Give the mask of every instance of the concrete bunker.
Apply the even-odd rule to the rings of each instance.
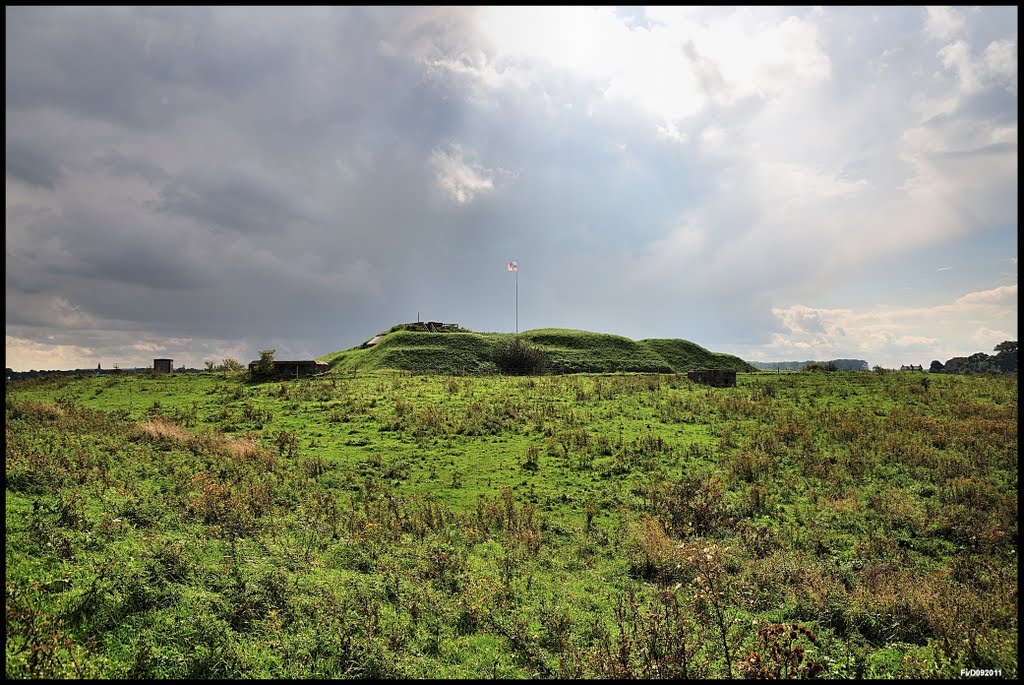
[[[273,370],[268,374],[262,374],[257,369],[260,363],[258,360],[250,362],[249,367],[251,378],[294,378],[317,375],[328,371],[329,367],[326,363],[315,360],[273,360]]]
[[[713,370],[696,370],[687,372],[687,377],[693,382],[714,387],[736,387],[736,370],[715,369]]]

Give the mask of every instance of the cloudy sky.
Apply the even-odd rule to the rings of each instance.
[[[148,366],[158,356],[192,368],[230,357],[246,363],[272,347],[278,359],[311,357],[357,345],[397,322],[450,321],[477,331],[512,332],[516,325],[516,278],[505,265],[518,259],[518,327],[572,327],[639,338],[671,336],[756,361],[856,358],[889,367],[971,354],[1017,338],[1018,62],[1017,7],[768,8],[7,7],[6,18],[6,365],[16,370]]]

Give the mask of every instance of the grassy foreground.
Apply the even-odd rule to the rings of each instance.
[[[375,372],[256,385],[232,374],[58,378],[8,383],[6,395],[6,674],[8,678],[609,677],[657,678],[810,676],[827,678],[960,677],[962,669],[999,669],[1004,677],[1017,678],[1017,378],[860,373],[740,373],[737,388],[705,388],[677,374],[592,374],[534,377],[464,377]]]

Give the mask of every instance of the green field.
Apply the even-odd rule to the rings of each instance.
[[[488,334],[463,334],[443,356],[430,352],[430,335],[396,330],[385,344],[323,356],[334,368],[326,377],[253,384],[242,374],[112,375],[8,382],[6,404],[6,677],[191,678],[389,677],[394,678],[699,678],[812,676],[826,678],[959,678],[962,669],[995,669],[1016,679],[1018,638],[1017,377],[855,372],[739,374],[735,389],[693,385],[680,371],[703,349],[681,341],[597,340],[605,360],[625,372],[535,376],[451,375],[486,369]],[[524,333],[572,371],[593,359],[547,330]],[[424,375],[378,369],[384,356],[441,364]]]

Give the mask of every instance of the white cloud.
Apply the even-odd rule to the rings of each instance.
[[[779,318],[783,325],[790,334],[810,334],[817,335],[830,332],[826,327],[826,321],[830,319],[839,319],[848,314],[847,310],[816,310],[812,308],[800,305],[795,305],[786,309],[773,309],[773,313]],[[830,324],[828,328],[836,329],[834,324]]]
[[[44,370],[90,368],[95,365],[93,348],[76,345],[52,344],[6,335],[5,363],[8,368],[27,371],[31,369]]]
[[[828,79],[832,66],[820,43],[815,23],[792,16],[777,18],[750,8],[739,8],[726,15],[717,10],[681,11],[677,8],[646,8],[651,27],[634,26],[609,7],[483,7],[476,17],[485,48],[464,47],[457,51],[449,50],[429,62],[432,67],[458,77],[465,77],[491,88],[508,87],[524,88],[545,82],[552,74],[563,73],[594,84],[607,101],[629,103],[652,119],[654,128],[669,139],[686,140],[675,124],[701,112],[710,104],[732,105],[748,97],[769,98]],[[476,91],[475,101],[483,100]]]
[[[706,230],[696,220],[689,218],[669,233],[665,238],[654,241],[646,246],[641,255],[639,263],[625,270],[627,274],[633,274],[629,281],[633,283],[651,285],[669,275],[689,269],[699,260],[699,256],[705,248],[707,239]]]
[[[971,95],[989,87],[1001,87],[1016,96],[1017,90],[1017,40],[999,40],[991,42],[980,55],[975,56],[970,45],[962,38],[945,46],[937,52],[944,67],[957,75],[962,95]]]
[[[1005,285],[982,291],[968,293],[948,303],[927,307],[892,307],[883,305],[857,310],[848,308],[832,309],[792,305],[771,310],[784,331],[773,335],[770,344],[764,348],[739,352],[745,358],[768,361],[794,360],[794,355],[809,355],[818,360],[838,358],[866,358],[870,363],[890,367],[906,363],[926,363],[934,358],[944,361],[955,356],[964,356],[980,351],[988,353],[1000,341],[1016,339],[1017,301],[1017,285]]]
[[[980,327],[972,334],[971,339],[978,347],[978,351],[982,351],[988,354],[993,354],[994,345],[992,341],[1000,342],[1017,339],[1017,331],[1011,332],[1000,330],[996,330],[984,326]],[[965,355],[973,354],[973,352]]]
[[[493,175],[492,171],[478,164],[465,161],[461,145],[453,144],[446,150],[436,149],[432,152],[430,163],[434,171],[437,185],[445,195],[459,204],[467,204],[479,195],[488,193],[494,190]]]
[[[488,47],[472,57],[481,71],[515,69],[516,81],[492,79],[488,87],[520,89],[528,83],[548,91],[551,73],[568,74],[596,84],[606,100],[632,103],[652,124],[658,138],[683,145],[693,142],[702,159],[717,165],[718,195],[706,195],[686,213],[698,224],[713,228],[720,241],[739,237],[700,267],[708,276],[735,274],[752,253],[810,240],[822,243],[856,233],[859,239],[804,264],[798,255],[782,281],[796,280],[802,272],[808,284],[821,277],[856,272],[883,255],[934,245],[1007,219],[1005,198],[1015,180],[1016,156],[1010,148],[981,160],[962,153],[1016,142],[1016,126],[978,126],[975,120],[949,117],[969,94],[1015,79],[1015,40],[993,41],[983,55],[973,55],[965,41],[953,42],[938,52],[940,62],[961,85],[959,96],[919,78],[896,82],[901,74],[851,85],[843,102],[823,89],[833,74],[830,46],[820,26],[829,20],[824,10],[800,18],[778,9],[646,8],[649,25],[640,27],[615,16],[611,8],[483,8],[477,18]],[[643,266],[662,270],[669,261],[653,258],[666,250],[691,255],[697,246],[676,228],[667,227],[637,252],[651,257]],[[932,35],[953,38],[962,26],[960,12],[940,8],[929,13]],[[880,50],[903,61],[917,58],[912,45],[902,44]],[[721,217],[743,211],[746,225]],[[714,119],[700,116],[714,107]]]
[[[162,352],[166,350],[166,346],[165,345],[149,342],[142,341],[131,345],[130,346],[131,349],[143,352]]]
[[[926,16],[925,21],[925,34],[934,39],[942,41],[947,40],[961,31],[964,26],[964,19],[961,13],[950,7],[940,6],[925,7]]]
[[[1016,303],[1017,297],[1017,284],[1001,286],[989,290],[969,293],[957,299],[954,304],[959,307],[968,308],[978,306],[1000,306],[1012,303]]]
[[[938,338],[910,335],[903,335],[894,339],[892,343],[895,347],[908,348],[926,346],[932,346],[939,342]]]
[[[982,56],[981,60],[986,77],[993,82],[1005,84],[1007,91],[1016,96],[1017,92],[1018,62],[1018,48],[1016,40],[996,40],[987,46]]]
[[[176,367],[204,368],[204,360],[210,360],[219,364],[226,358],[247,362],[253,350],[267,348],[266,340],[255,341],[161,337],[149,332],[136,330],[126,331],[109,330],[105,331],[74,332],[48,336],[45,340],[14,334],[6,334],[6,366],[16,370],[95,369],[98,363],[102,368],[144,368],[151,366],[154,356],[173,358]],[[272,342],[271,347],[277,344],[280,359],[288,352],[287,345]],[[90,344],[76,344],[70,340],[88,340]]]
[[[957,73],[962,92],[969,94],[977,91],[980,86],[976,65],[971,57],[969,45],[963,40],[958,40],[943,47],[938,53],[944,67]]]
[[[839,178],[833,173],[811,169],[797,164],[775,161],[757,162],[754,171],[759,188],[771,189],[773,197],[767,198],[772,205],[783,203],[788,205],[825,204],[839,198],[856,195],[870,189],[870,184],[866,179],[848,180]]]

